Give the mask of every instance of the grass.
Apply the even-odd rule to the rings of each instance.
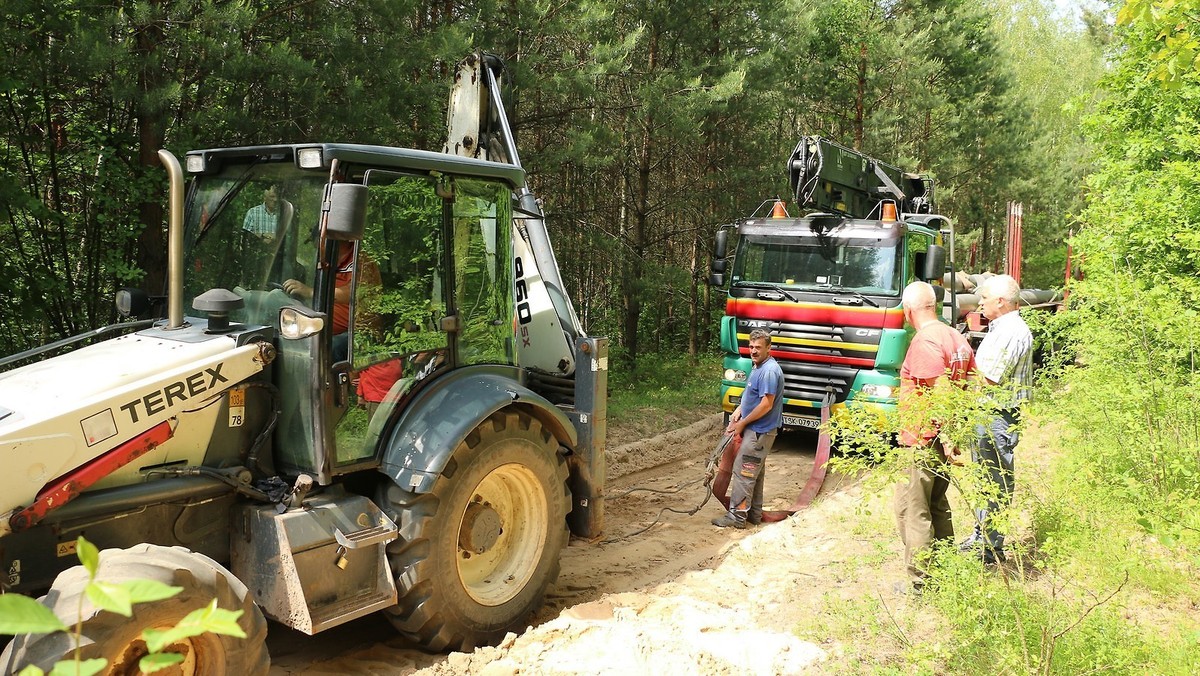
[[[1004,568],[989,568],[950,549],[939,558],[930,586],[921,598],[903,602],[867,592],[887,551],[872,550],[842,568],[861,583],[849,599],[828,597],[816,624],[796,633],[839,646],[826,669],[832,673],[1070,674],[1099,672],[1122,674],[1200,674],[1200,620],[1193,609],[1200,603],[1200,580],[1195,553],[1188,546],[1153,536],[1138,526],[1136,509],[1103,498],[1074,472],[1057,430],[1033,426],[1021,443],[1014,537],[1009,539],[1021,553]],[[847,511],[841,529],[871,537],[896,538],[881,510],[887,495],[868,495],[859,509]],[[955,530],[964,535],[970,527],[970,515],[960,496],[954,495]]]
[[[609,375],[608,428],[608,446],[612,448],[679,428],[720,412],[720,355],[701,355],[698,364],[691,364],[686,355],[675,357],[650,356],[639,359],[635,367],[620,366],[623,360],[615,360]]]

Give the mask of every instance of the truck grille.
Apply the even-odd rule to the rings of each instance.
[[[809,364],[781,359],[776,359],[785,377],[784,398],[811,401],[821,401],[825,395],[827,388],[832,390],[835,403],[844,402],[849,392],[857,372],[854,368]]]

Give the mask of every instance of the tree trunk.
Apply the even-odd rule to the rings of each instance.
[[[162,25],[151,18],[151,22],[138,28],[136,39],[136,51],[140,65],[138,79],[140,98],[136,113],[136,121],[138,132],[138,165],[148,174],[159,171],[160,163],[156,152],[164,146],[166,125],[162,106],[157,99],[160,95],[165,70],[155,57],[156,47],[164,41]],[[138,210],[141,229],[138,238],[136,264],[144,273],[142,285],[151,294],[165,291],[166,271],[166,254],[163,222],[164,216],[163,195],[155,195],[140,204]],[[152,11],[152,17],[157,15],[158,11]]]
[[[868,55],[867,46],[865,42],[860,45],[859,59],[857,66],[857,74],[856,93],[854,107],[854,124],[853,133],[855,150],[862,150],[864,142],[865,110],[865,101],[867,85],[867,59]]]

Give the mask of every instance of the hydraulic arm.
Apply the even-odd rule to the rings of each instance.
[[[788,161],[790,185],[797,205],[864,219],[879,218],[879,205],[886,200],[894,201],[902,214],[933,214],[933,178],[904,172],[895,166],[880,162],[862,153],[817,136],[802,136]]]

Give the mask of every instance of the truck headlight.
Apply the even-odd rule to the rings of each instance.
[[[892,397],[893,387],[887,385],[873,384],[867,384],[861,387],[861,391],[864,395],[875,398],[882,398],[884,399]]]
[[[743,371],[735,369],[726,369],[724,373],[724,379],[731,381],[744,382],[747,377],[746,373]]]

